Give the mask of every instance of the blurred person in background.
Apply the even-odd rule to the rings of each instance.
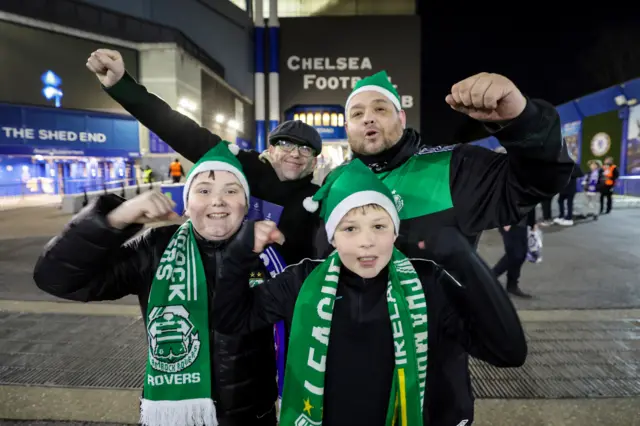
[[[602,166],[602,161],[595,159],[597,160],[590,160],[588,163],[590,170],[584,177],[583,184],[584,192],[586,199],[586,205],[585,216],[592,216],[596,220],[598,219],[599,211],[596,201],[601,191],[604,182],[604,178]]]
[[[558,200],[559,212],[559,217],[555,219],[555,223],[562,226],[574,226],[574,218],[573,213],[575,196],[577,192],[577,179],[584,176],[584,174],[577,162],[573,169],[570,180],[566,187],[560,192]]]
[[[503,240],[505,253],[492,269],[496,277],[499,278],[506,272],[507,276],[506,288],[508,293],[521,298],[530,299],[531,295],[522,291],[519,285],[522,267],[527,258],[528,246],[528,227],[535,231],[536,225],[535,209],[532,209],[525,218],[515,225],[507,226],[498,228]]]
[[[612,195],[613,195],[616,183],[619,177],[619,172],[618,168],[614,163],[613,157],[606,157],[603,168],[603,175],[604,181],[601,189],[600,206],[600,214],[607,214],[611,212],[612,208]],[[605,206],[605,199],[606,201],[606,210],[604,210]]]

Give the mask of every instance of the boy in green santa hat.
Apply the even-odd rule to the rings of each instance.
[[[173,203],[161,193],[149,191],[127,201],[111,194],[101,197],[73,220],[73,224],[48,245],[38,261],[34,273],[36,284],[46,292],[62,298],[84,302],[119,299],[131,294],[138,297],[147,332],[146,364],[140,423],[145,426],[276,426],[275,403],[277,396],[273,333],[271,328],[260,329],[248,336],[226,336],[214,331],[211,325],[211,308],[213,293],[221,291],[219,279],[223,265],[221,261],[227,245],[235,238],[248,210],[249,188],[241,165],[235,156],[238,147],[222,142],[204,155],[189,171],[183,193],[187,219],[184,223],[154,227],[129,241],[145,224],[177,218]],[[263,261],[257,258],[245,266],[244,286],[263,279],[270,271]]]
[[[219,289],[214,298],[214,327],[223,334],[246,333],[284,319],[290,332],[280,421],[281,425],[368,426],[406,426],[471,424],[473,419],[463,419],[444,402],[451,397],[451,390],[439,386],[446,381],[444,369],[459,347],[475,354],[478,347],[488,347],[502,366],[521,366],[526,355],[526,343],[518,317],[506,294],[491,274],[482,274],[486,267],[460,233],[452,228],[445,228],[433,237],[444,266],[425,259],[409,259],[394,247],[400,221],[391,192],[361,161],[355,160],[330,175],[323,186],[312,199],[305,200],[305,208],[320,211],[329,241],[336,250],[325,260],[304,260],[258,287],[250,289],[243,284],[247,264],[269,244],[280,241],[282,236],[274,223],[265,221],[245,224],[227,251]],[[506,305],[509,312],[497,312]]]

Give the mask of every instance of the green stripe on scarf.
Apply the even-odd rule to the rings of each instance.
[[[304,282],[296,302],[291,329],[289,351],[287,361],[281,416],[281,425],[309,426],[322,424],[323,400],[327,354],[332,317],[341,264],[338,254],[334,252],[327,260],[314,269]],[[389,281],[387,291],[387,298],[395,351],[395,368],[386,421],[386,426],[418,426],[423,424],[423,405],[426,386],[428,337],[427,304],[421,283],[410,261],[395,248],[389,266]],[[376,386],[376,383],[361,383],[362,386]]]
[[[144,398],[141,404],[141,424],[147,426],[189,426],[196,425],[217,426],[216,414],[211,392],[210,350],[208,312],[208,295],[205,273],[193,232],[191,221],[187,221],[177,230],[163,254],[152,283],[147,310],[148,358],[144,386]]]

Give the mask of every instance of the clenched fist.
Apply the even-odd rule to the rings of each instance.
[[[255,222],[254,235],[255,240],[254,245],[254,252],[257,253],[264,251],[265,247],[271,244],[276,243],[281,245],[284,244],[285,237],[277,227],[276,223],[271,221],[266,220],[264,221]]]
[[[510,120],[519,116],[526,107],[526,99],[512,81],[501,75],[483,72],[475,75],[455,84],[451,89],[451,94],[447,95],[445,101],[455,110],[463,113],[477,120],[490,122]]]
[[[97,77],[102,85],[107,88],[111,87],[117,83],[124,76],[125,70],[125,65],[122,56],[118,51],[106,49],[98,49],[91,54],[87,61],[86,65],[89,70],[96,74]]]
[[[125,202],[116,208],[107,215],[107,220],[110,226],[117,229],[123,229],[132,224],[142,224],[175,219],[179,217],[173,210],[175,203],[161,193],[153,191],[149,191],[135,197]]]

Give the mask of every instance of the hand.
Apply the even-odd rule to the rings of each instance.
[[[501,75],[482,72],[455,84],[451,89],[451,94],[447,95],[445,101],[455,110],[463,113],[476,120],[493,122],[510,120],[519,116],[524,110],[526,106],[526,99],[512,81]]]
[[[106,49],[98,49],[91,54],[86,63],[87,68],[96,75],[102,85],[107,88],[111,87],[117,83],[124,76],[125,70],[125,65],[122,56],[118,51]]]
[[[511,229],[511,226],[509,225],[506,226],[504,226],[503,229],[506,233],[507,232]]]
[[[285,238],[274,222],[266,220],[264,221],[255,222],[254,235],[255,240],[254,247],[254,252],[257,253],[264,251],[265,247],[273,243],[284,244]]]
[[[148,191],[132,199],[125,202],[112,211],[107,216],[107,220],[110,226],[117,229],[123,229],[132,224],[142,224],[175,219],[179,217],[173,210],[175,203],[161,193],[153,191]]]

